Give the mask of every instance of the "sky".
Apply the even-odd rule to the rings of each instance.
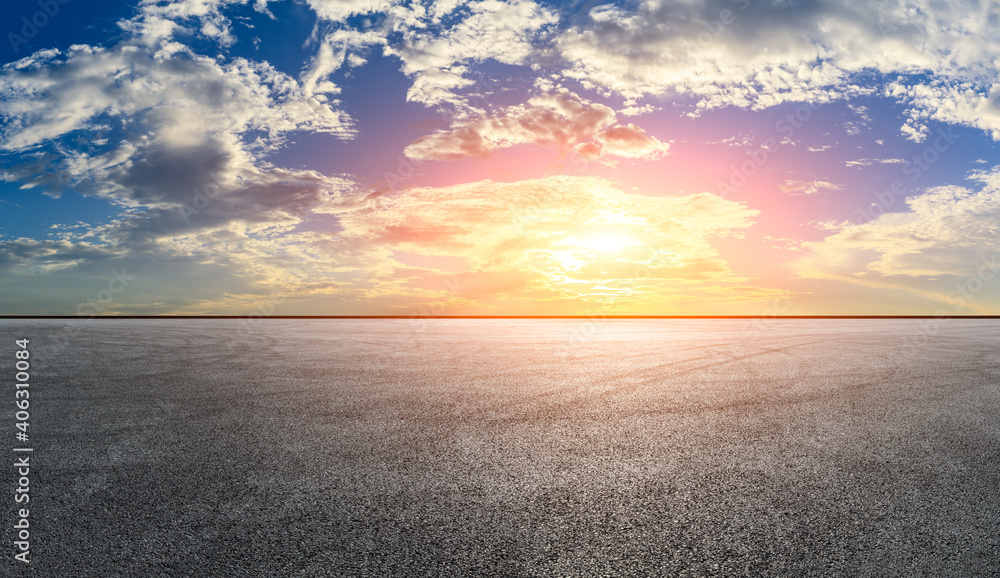
[[[0,74],[0,315],[1000,315],[1000,8],[995,2],[920,0],[646,0],[629,2],[512,0],[194,0],[123,2],[42,0],[3,4]]]

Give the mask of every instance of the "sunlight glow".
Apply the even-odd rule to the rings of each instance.
[[[614,253],[626,248],[639,244],[636,240],[624,234],[611,232],[595,232],[571,237],[566,240],[566,244],[579,248],[598,253]]]

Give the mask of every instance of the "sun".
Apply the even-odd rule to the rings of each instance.
[[[629,236],[621,233],[613,232],[592,232],[572,236],[565,240],[565,244],[581,249],[596,253],[615,253],[624,249],[639,244],[636,240]]]

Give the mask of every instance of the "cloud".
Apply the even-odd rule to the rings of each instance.
[[[309,265],[311,281],[325,280],[339,268],[355,269],[367,263],[358,248],[338,245],[334,238],[296,233],[294,228],[315,211],[336,204],[351,186],[348,180],[307,171],[255,167],[232,155],[220,154],[226,147],[215,142],[188,148],[150,148],[128,162],[94,169],[89,181],[78,184],[77,191],[105,198],[125,207],[116,218],[104,224],[60,231],[57,239],[0,239],[0,274],[24,292],[39,284],[53,284],[66,294],[113,269],[123,267],[142,275],[143,281],[128,296],[137,303],[159,303],[168,295],[170,306],[160,312],[237,312],[237,299],[224,297],[234,293],[256,294],[289,286],[289,271]],[[52,292],[41,292],[35,307],[70,315],[66,301],[48,302]],[[69,297],[71,305],[80,297]]]
[[[119,22],[121,28],[131,33],[138,42],[153,45],[172,38],[177,34],[198,35],[215,41],[226,48],[237,41],[231,30],[231,22],[223,13],[223,9],[231,6],[247,4],[248,0],[143,0],[140,4],[138,14],[132,19]],[[253,6],[258,11],[267,13],[266,0],[258,0]]]
[[[374,206],[341,214],[342,238],[358,244],[387,247],[415,255],[462,258],[470,274],[501,274],[496,279],[519,279],[523,290],[544,299],[570,299],[592,302],[623,300],[632,303],[693,285],[726,286],[745,281],[734,275],[713,246],[712,239],[733,235],[753,224],[757,211],[707,193],[680,197],[657,197],[624,193],[608,181],[594,177],[553,177],[507,183],[485,181],[442,188],[415,188],[396,198],[380,198]],[[395,278],[397,273],[386,273],[386,279]]]
[[[236,57],[228,61],[201,56],[167,39],[149,43],[147,38],[106,48],[77,45],[64,52],[48,50],[0,68],[0,113],[3,117],[0,146],[4,153],[0,179],[57,196],[65,189],[107,201],[119,213],[110,221],[87,228],[59,231],[57,239],[5,238],[0,244],[0,264],[7,288],[19,285],[18,293],[53,282],[59,285],[60,296],[42,290],[34,307],[69,315],[75,287],[106,275],[113,267],[128,267],[144,275],[121,304],[147,302],[151,311],[211,311],[211,303],[234,308],[240,300],[229,293],[251,296],[288,282],[290,263],[314,265],[313,282],[338,269],[358,269],[373,252],[345,246],[333,251],[337,240],[295,231],[296,227],[315,213],[341,204],[353,185],[348,177],[272,166],[263,157],[284,145],[288,132],[307,131],[347,140],[355,133],[348,116],[325,99],[310,98],[298,81],[267,64]]]
[[[839,190],[843,188],[839,185],[819,180],[813,181],[787,180],[784,184],[779,186],[779,190],[784,193],[794,196],[816,194],[824,190]]]
[[[624,125],[618,124],[615,112],[611,108],[583,99],[563,87],[551,93],[531,98],[524,104],[507,108],[494,115],[470,121],[458,121],[448,129],[419,138],[404,150],[409,158],[443,160],[475,156],[486,156],[494,151],[522,144],[558,145],[564,151],[574,150],[587,157],[613,156],[652,159],[667,152],[669,145],[650,136],[641,128],[631,123]]]
[[[307,130],[346,138],[353,134],[348,115],[305,95],[296,81],[267,64],[237,58],[226,64],[184,50],[166,54],[136,44],[124,43],[110,49],[75,45],[64,55],[55,50],[33,60],[4,66],[0,74],[0,91],[6,96],[0,103],[4,126],[0,134],[0,148],[19,151],[77,131],[93,129],[103,116],[122,119],[138,124],[132,131],[144,130],[148,139],[179,144],[197,142],[203,134],[220,133],[241,134],[259,130],[269,139],[291,130]]]
[[[985,260],[990,261],[1000,253],[1000,170],[974,172],[970,178],[981,186],[977,189],[955,186],[934,187],[919,195],[907,198],[905,211],[884,214],[869,222],[861,224],[844,223],[834,228],[837,232],[817,242],[804,243],[806,254],[795,266],[803,277],[835,279],[869,286],[901,288],[943,301],[953,283],[979,274]]]
[[[604,94],[625,96],[624,115],[638,114],[655,108],[636,101],[647,96],[694,96],[695,112],[726,106],[761,109],[787,102],[824,102],[880,92],[897,98],[909,107],[902,134],[918,143],[926,137],[928,118],[976,127],[1000,139],[994,80],[1000,72],[1000,50],[987,23],[998,17],[993,4],[962,0],[946,11],[927,0],[902,0],[874,3],[862,1],[757,2],[726,0],[643,0],[622,5],[601,4],[584,11],[560,15],[557,8],[526,0],[508,2],[441,0],[431,3],[403,4],[395,0],[307,0],[319,19],[338,25],[323,41],[303,80],[307,94],[338,92],[326,77],[345,62],[362,58],[351,49],[382,44],[385,55],[398,57],[412,82],[407,99],[430,106],[445,106],[461,118],[473,118],[488,113],[483,98],[497,87],[474,72],[473,65],[489,61],[553,72],[557,78],[570,78]],[[247,0],[187,0],[171,2],[145,2],[138,17],[121,25],[152,43],[171,38],[180,31],[214,39],[225,45],[234,41],[223,11],[227,6],[247,4]],[[349,16],[379,14],[379,21],[354,31],[344,22]],[[860,74],[894,75],[884,90],[857,81]],[[871,121],[868,108],[852,105],[862,126]],[[859,129],[857,121],[844,126],[850,135]],[[255,2],[256,10],[266,12],[266,1]]]
[[[694,2],[639,2],[634,9],[604,5],[592,9],[587,19],[564,31],[557,40],[557,49],[569,65],[564,74],[596,88],[613,91],[633,99],[648,95],[691,93],[699,98],[701,107],[713,108],[726,105],[754,108],[763,108],[786,101],[825,101],[837,97],[830,88],[837,85],[845,95],[861,90],[846,83],[844,71],[826,59],[826,49],[813,38],[822,37],[816,4],[733,3],[709,0]]]
[[[317,16],[323,19],[338,22],[355,15],[384,11],[400,3],[396,0],[307,0],[308,5],[316,12]]]
[[[154,223],[153,212],[175,222],[179,210],[208,185],[223,187],[214,208],[246,198],[245,212],[231,205],[230,221],[267,211],[269,205],[251,194],[255,187],[321,187],[322,177],[310,172],[263,168],[258,157],[283,145],[283,134],[303,129],[346,139],[354,134],[347,115],[306,96],[296,81],[265,64],[238,58],[227,64],[179,50],[165,57],[154,48],[125,43],[108,50],[77,45],[64,55],[53,51],[32,61],[4,67],[0,73],[0,91],[8,96],[0,102],[0,113],[5,121],[0,137],[0,147],[10,152],[2,178],[57,194],[67,185],[84,194],[104,199],[121,207],[146,208],[146,221]],[[69,151],[53,140],[74,136],[105,144]],[[343,188],[343,178],[328,181],[333,188]],[[283,199],[294,204],[301,197],[291,194]],[[94,139],[94,134],[113,136]]]
[[[529,0],[515,0],[508,2],[493,0],[464,3],[463,10],[465,16],[456,22],[446,26],[440,23],[440,16],[449,9],[455,10],[459,3],[449,2],[435,4],[435,16],[428,18],[421,5],[392,11],[396,30],[402,38],[390,44],[384,53],[400,58],[403,64],[403,72],[415,80],[407,95],[409,101],[419,102],[429,106],[448,105],[464,111],[471,109],[482,111],[455,90],[473,85],[477,82],[465,76],[469,63],[491,60],[508,65],[528,65],[537,48],[534,41],[542,29],[557,22],[557,17],[553,12]]]
[[[303,74],[303,92],[305,96],[312,97],[318,93],[325,93],[333,95],[340,93],[340,88],[328,80],[329,75],[342,67],[346,63],[351,66],[363,64],[364,60],[358,53],[366,50],[373,45],[385,45],[385,39],[382,35],[374,31],[361,32],[341,29],[327,35],[320,44],[318,51]]]
[[[574,80],[604,96],[618,95],[626,99],[621,111],[626,117],[656,109],[653,105],[637,102],[644,97],[692,97],[694,115],[726,105],[758,110],[789,102],[821,103],[864,95],[893,96],[908,106],[902,134],[917,143],[926,138],[928,118],[973,126],[1000,138],[994,79],[1000,74],[1000,47],[985,24],[998,16],[991,4],[965,0],[946,11],[925,0],[905,0],[875,3],[861,1],[757,2],[725,0],[642,0],[621,5],[602,4],[569,15],[530,0],[461,2],[453,0],[407,5],[379,0],[340,2],[309,0],[319,17],[340,22],[349,15],[379,13],[383,19],[369,44],[383,44],[385,55],[398,57],[412,82],[406,98],[429,106],[444,107],[464,121],[489,114],[485,99],[504,85],[479,75],[473,66],[490,61],[533,69],[530,75]],[[347,52],[324,44],[312,70],[321,76],[339,66]],[[844,124],[848,134],[855,134],[872,120],[868,107],[851,104],[857,120]],[[872,73],[888,79],[882,88],[861,76]]]
[[[864,158],[845,162],[845,167],[849,168],[866,167],[878,164],[903,164],[907,162],[904,159],[898,158],[884,158],[880,159],[872,158]]]
[[[925,0],[870,3],[862,1],[759,2],[719,0],[672,1],[648,0],[619,6],[606,4],[594,7],[558,35],[554,48],[567,64],[562,73],[592,88],[636,100],[649,95],[692,95],[699,110],[730,106],[759,110],[785,102],[824,102],[872,92],[853,81],[861,73],[891,74],[917,85],[891,91],[909,101],[915,118],[929,117],[994,130],[997,126],[992,85],[1000,62],[1000,44],[994,42],[990,25],[997,17],[995,5],[971,0],[951,3],[946,10]],[[904,129],[917,140],[923,131],[919,123],[908,123]],[[921,87],[920,75],[926,75],[942,84]],[[868,110],[857,109],[863,123]]]
[[[406,100],[431,106],[446,107],[456,115],[483,114],[486,88],[481,79],[470,76],[472,65],[491,60],[509,65],[528,65],[537,51],[536,38],[543,28],[556,22],[556,14],[529,0],[516,0],[511,2],[443,0],[427,5],[420,3],[403,4],[395,0],[307,0],[323,23],[337,23],[332,31],[316,29],[311,41],[322,34],[318,51],[304,73],[303,80],[308,94],[314,91],[337,93],[326,77],[346,62],[358,64],[363,58],[359,53],[374,45],[382,46],[383,55],[397,57],[402,61],[402,71],[413,80]],[[355,28],[344,22],[349,16],[372,15]]]
[[[909,139],[918,142],[923,142],[929,131],[925,121],[931,120],[968,126],[982,130],[987,133],[995,140],[1000,140],[1000,84],[994,83],[984,88],[979,88],[971,82],[965,82],[958,85],[949,85],[941,81],[937,81],[931,84],[917,84],[909,85],[899,82],[890,83],[886,90],[887,94],[911,105],[906,123],[901,130]]]
[[[45,229],[42,239],[0,238],[0,293],[19,287],[42,294],[57,279],[63,304],[80,283],[98,282],[116,267],[135,267],[143,276],[113,309],[125,312],[145,301],[153,312],[235,311],[266,295],[294,292],[319,303],[390,306],[434,299],[451,277],[465,289],[449,298],[465,307],[496,307],[505,301],[667,307],[684,299],[750,300],[774,293],[755,287],[716,248],[716,238],[741,236],[755,221],[758,211],[713,195],[651,196],[622,192],[613,182],[589,176],[412,188],[401,195],[363,196],[349,176],[276,166],[273,154],[301,131],[348,141],[357,129],[342,107],[333,74],[363,64],[373,48],[399,60],[400,69],[412,82],[406,98],[451,116],[451,126],[415,140],[404,151],[410,158],[443,160],[483,156],[518,145],[551,146],[584,157],[654,159],[668,152],[668,145],[625,117],[693,106],[695,114],[727,105],[757,110],[792,101],[824,102],[872,93],[906,105],[903,134],[914,141],[925,139],[932,121],[969,125],[1000,139],[999,45],[992,40],[996,9],[988,3],[958,2],[951,11],[921,0],[879,2],[698,0],[639,0],[618,5],[590,3],[576,13],[555,2],[462,0],[402,3],[395,0],[305,0],[319,20],[306,47],[316,50],[297,78],[267,63],[229,55],[225,47],[238,46],[231,10],[249,6],[268,15],[268,0],[143,1],[135,17],[120,24],[128,39],[116,45],[41,51],[0,69],[0,179],[55,196],[67,190],[107,201],[117,214],[110,222]],[[863,224],[820,222],[828,238],[800,246],[785,238],[768,239],[788,249],[802,249],[801,274],[942,295],[932,279],[975,274],[978,260],[996,250],[998,177],[994,171],[975,174],[981,188],[939,187],[907,200],[906,209]],[[829,181],[788,179],[779,188],[792,196],[840,189]],[[852,104],[854,123],[871,123],[872,111]],[[903,161],[865,158],[846,162],[849,168]],[[193,50],[206,41],[220,53],[208,58]],[[434,259],[460,264],[446,272]]]

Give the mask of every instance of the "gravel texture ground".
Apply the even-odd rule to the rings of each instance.
[[[738,320],[263,320],[0,320],[0,366],[5,373],[0,427],[7,451],[21,444],[14,440],[14,339],[31,339],[30,495],[31,564],[13,561],[15,470],[3,468],[6,551],[0,574],[41,576],[980,576],[1000,576],[1000,320],[947,320],[929,337],[920,320],[787,320],[763,323]]]

